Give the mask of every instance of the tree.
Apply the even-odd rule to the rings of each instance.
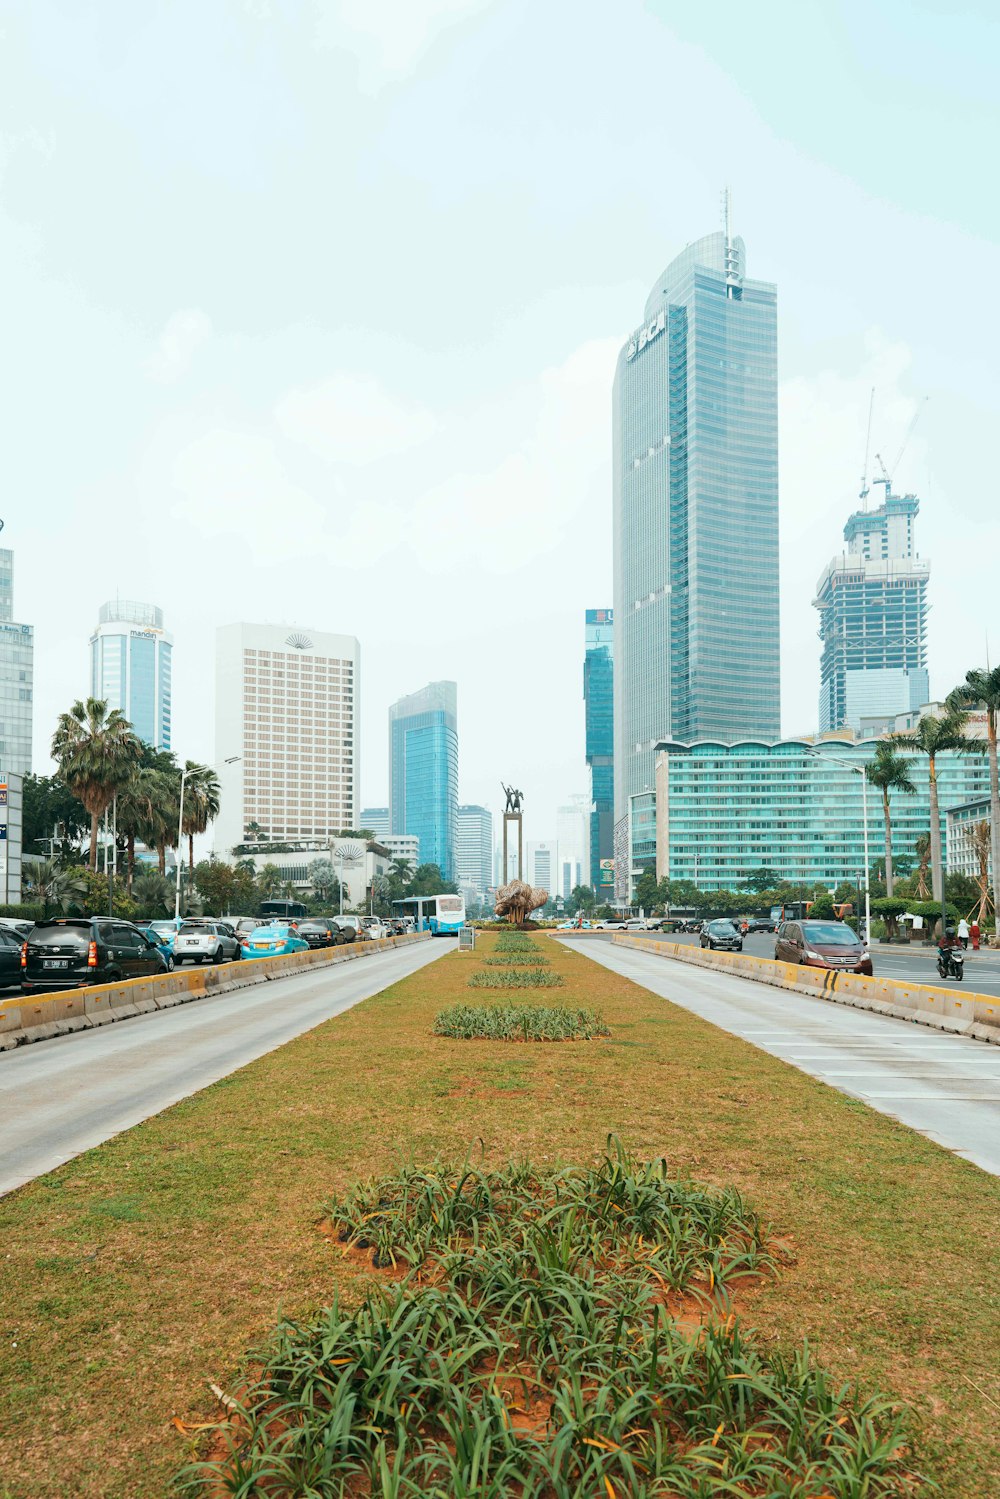
[[[309,864],[307,872],[309,883],[318,900],[328,903],[334,903],[339,899],[340,885],[333,862],[328,858],[317,858]]]
[[[958,709],[982,705],[986,712],[987,746],[989,756],[991,861],[994,890],[1000,877],[1000,771],[998,767],[998,717],[1000,713],[1000,666],[992,669],[972,669],[967,672],[965,681],[948,696],[948,707]],[[993,945],[1000,946],[1000,921],[994,930]]]
[[[457,893],[457,887],[453,882],[445,880],[438,865],[433,863],[420,864],[413,874],[406,892],[407,896],[423,896],[444,893]]]
[[[593,910],[596,899],[594,892],[590,886],[578,885],[572,889],[570,899],[570,910],[575,911],[589,912]]]
[[[913,881],[914,887],[913,893],[921,900],[926,900],[930,894],[930,889],[928,883],[928,873],[930,858],[931,842],[929,832],[918,836],[915,845],[915,851],[918,867]]]
[[[939,754],[950,751],[961,754],[982,753],[985,747],[982,741],[972,739],[964,732],[967,714],[949,709],[941,718],[928,714],[922,717],[914,730],[893,733],[886,737],[889,743],[897,745],[904,753],[921,754],[927,757],[930,807],[930,854],[932,889],[933,899],[943,901],[944,877],[941,847],[941,833],[936,761]]]
[[[251,843],[268,841],[269,836],[256,821],[251,821],[246,824],[244,831],[244,836],[247,841]]]
[[[220,808],[220,784],[214,768],[186,761],[183,799],[183,830],[189,841],[189,868],[192,878],[194,873],[193,840],[195,835],[203,833],[217,816]]]
[[[25,859],[24,866],[27,887],[32,898],[42,902],[44,917],[48,916],[50,908],[55,908],[67,913],[72,907],[80,905],[87,895],[87,883],[79,867],[67,866],[54,859]]]
[[[655,873],[652,869],[645,869],[635,884],[634,903],[647,912],[651,911],[657,900],[657,883]]]
[[[131,893],[136,905],[143,916],[154,919],[172,916],[174,908],[174,887],[171,881],[148,868],[136,877]]]
[[[268,863],[263,866],[257,878],[258,887],[262,897],[269,898],[278,895],[285,881],[283,873],[278,866]]]
[[[22,812],[22,847],[26,858],[36,852],[40,846],[48,844],[51,853],[55,852],[51,841],[74,842],[82,838],[89,827],[90,819],[84,806],[57,777],[34,776],[29,774],[24,777]]]
[[[824,920],[834,920],[836,915],[833,900],[828,892],[816,897],[809,909],[809,919]]]
[[[141,754],[141,746],[128,721],[117,708],[108,712],[107,700],[90,698],[74,703],[71,709],[59,716],[51,745],[51,753],[59,765],[61,778],[86,809],[91,818],[89,865],[91,871],[96,870],[99,820],[106,812],[119,788],[124,785]]]
[[[766,867],[762,867],[744,876],[743,881],[744,887],[756,893],[773,889],[780,881],[780,877],[776,871]]]
[[[874,758],[865,766],[865,776],[869,783],[879,789],[882,798],[885,846],[885,881],[887,898],[892,898],[894,891],[891,835],[890,792],[895,791],[905,794],[915,794],[916,787],[909,773],[907,762],[902,755],[895,752],[891,743],[880,741],[876,746]]]

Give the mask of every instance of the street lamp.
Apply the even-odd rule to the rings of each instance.
[[[860,775],[862,780],[863,841],[864,863],[865,944],[870,948],[871,940],[870,895],[870,869],[867,791],[868,780],[866,775],[867,763],[858,765],[851,761],[813,749],[805,751],[809,755],[820,760],[830,761],[846,767]]]
[[[180,920],[181,878],[184,806],[184,795],[186,780],[189,773],[189,766],[185,764],[181,776],[179,807],[178,834],[176,857],[175,911],[174,916],[175,924]],[[242,757],[238,755],[225,758],[221,765],[231,765],[239,762]],[[221,767],[217,764],[205,767],[209,769],[217,769]]]

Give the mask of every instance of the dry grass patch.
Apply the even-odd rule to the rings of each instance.
[[[566,981],[566,1001],[602,1012],[614,1035],[600,1046],[499,1049],[490,1042],[455,1043],[431,1034],[435,1013],[466,998],[473,955],[452,954],[154,1119],[0,1201],[0,1493],[7,1499],[161,1499],[184,1456],[198,1454],[169,1424],[174,1415],[197,1423],[219,1414],[207,1381],[224,1383],[282,1316],[311,1318],[337,1294],[345,1311],[360,1307],[373,1272],[316,1229],[323,1203],[372,1173],[387,1174],[406,1162],[461,1158],[478,1138],[490,1163],[527,1156],[537,1166],[599,1160],[609,1130],[644,1158],[666,1157],[673,1170],[722,1187],[735,1186],[788,1239],[796,1264],[747,1293],[748,1312],[767,1353],[809,1340],[814,1356],[838,1381],[856,1378],[912,1405],[923,1422],[920,1453],[948,1499],[994,1499],[1000,1488],[1000,1337],[999,1183],[905,1128],[538,934],[532,940]]]

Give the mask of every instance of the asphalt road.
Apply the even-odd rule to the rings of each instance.
[[[307,971],[280,980],[0,1053],[0,1196],[192,1094],[423,967],[454,948],[452,940],[434,939],[324,969]]]
[[[758,982],[598,941],[569,939],[568,945],[666,999],[908,1125],[993,1174],[1000,1175],[1000,1047],[768,986]]]
[[[941,980],[937,972],[936,950],[919,947],[889,947],[876,944],[872,952],[874,972],[877,976],[944,986],[955,984],[954,980]],[[1000,998],[1000,950],[984,950],[974,953],[970,947],[965,954],[965,978],[958,987]],[[774,959],[774,934],[755,934],[744,938],[744,952],[759,957]],[[698,946],[698,934],[690,934],[647,932],[639,935]],[[601,934],[613,938],[615,932]]]

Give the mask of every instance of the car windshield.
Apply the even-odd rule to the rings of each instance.
[[[725,934],[732,933],[735,929],[730,921],[726,920],[720,920],[710,923],[710,929],[715,932]]]
[[[289,927],[285,925],[268,924],[268,925],[257,928],[253,934],[255,940],[263,939],[267,940],[284,939],[289,935]]]
[[[834,922],[830,923],[808,922],[803,924],[803,931],[806,941],[814,945],[851,947],[858,945],[858,937],[846,924]]]
[[[157,933],[164,934],[169,934],[175,931],[175,925],[173,921],[167,920],[158,920],[149,923],[149,929]]]

